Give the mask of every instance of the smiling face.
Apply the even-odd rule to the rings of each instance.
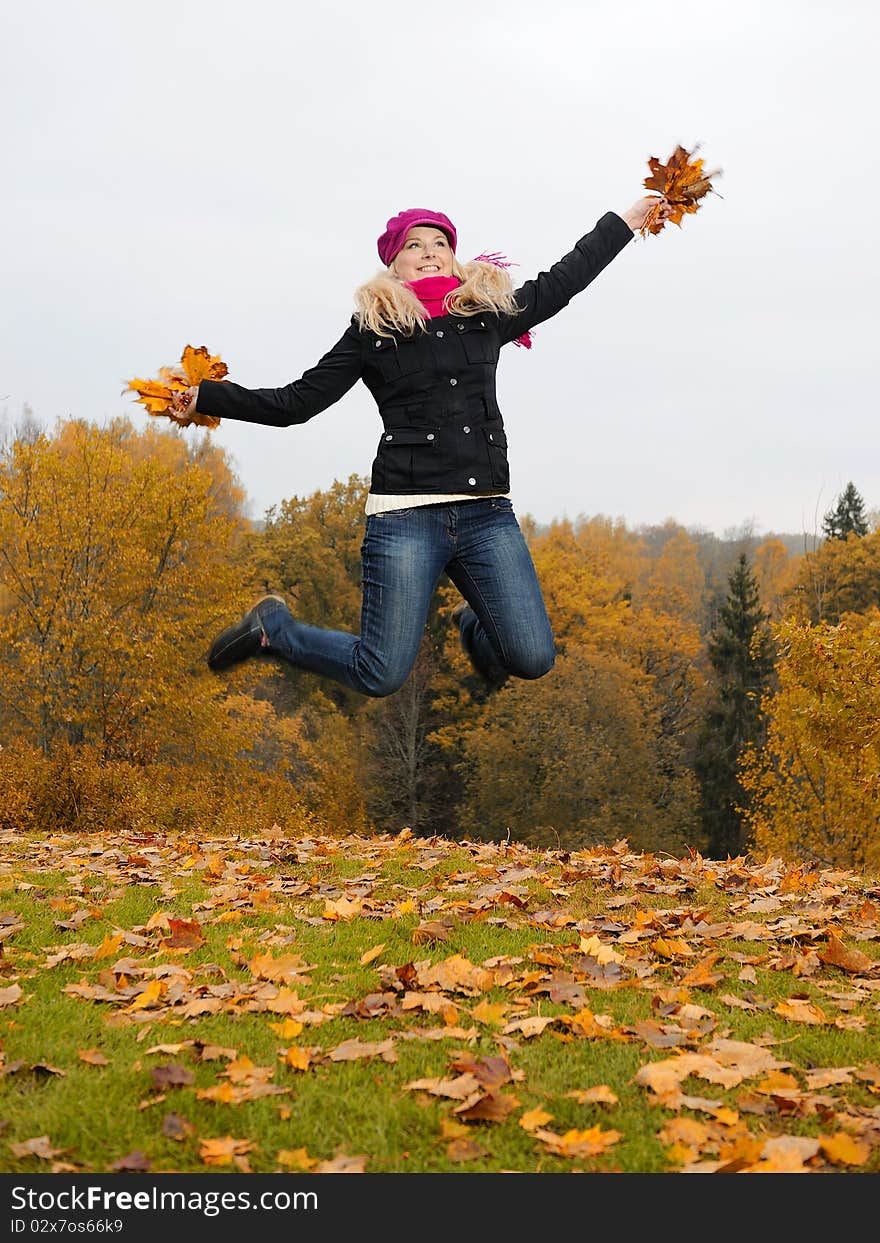
[[[451,276],[453,272],[453,253],[448,239],[443,231],[431,226],[415,226],[408,231],[403,247],[390,266],[401,281],[408,282],[432,276]]]

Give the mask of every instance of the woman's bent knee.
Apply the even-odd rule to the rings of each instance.
[[[555,662],[555,650],[542,653],[536,652],[518,660],[506,662],[507,669],[515,677],[528,680],[536,680],[544,676],[551,671]]]
[[[388,673],[371,677],[362,676],[358,689],[368,697],[379,698],[390,696],[401,689],[406,680],[407,675],[401,676]]]

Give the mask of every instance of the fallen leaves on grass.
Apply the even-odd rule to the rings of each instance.
[[[116,1039],[130,1039],[133,1059],[112,1044],[114,1070],[154,1057],[172,1059],[149,1069],[150,1095],[137,1072],[130,1106],[146,1130],[137,1147],[100,1168],[119,1171],[155,1168],[173,1140],[175,1156],[247,1172],[254,1152],[267,1169],[364,1173],[368,1156],[311,1156],[306,1148],[259,1145],[256,1131],[236,1138],[196,1139],[226,1107],[242,1107],[240,1131],[261,1115],[246,1106],[268,1096],[295,1096],[317,1085],[332,1098],[334,1076],[341,1075],[395,1107],[395,1093],[418,1093],[418,1107],[442,1114],[440,1144],[449,1163],[483,1165],[501,1134],[534,1148],[541,1165],[602,1158],[627,1134],[633,1093],[621,1079],[565,1090],[541,1080],[543,1049],[572,1063],[571,1083],[584,1083],[584,1056],[617,1055],[616,1045],[637,1046],[643,1061],[632,1078],[647,1106],[667,1115],[656,1127],[671,1168],[707,1172],[811,1172],[875,1168],[880,1147],[880,1067],[847,1054],[847,1065],[809,1065],[797,1042],[873,1030],[880,982],[876,956],[878,891],[851,873],[767,861],[682,859],[634,854],[624,842],[572,852],[537,852],[512,844],[451,844],[412,836],[286,839],[278,827],[261,838],[199,841],[132,835],[36,838],[25,861],[18,842],[2,835],[16,897],[33,905],[34,873],[47,874],[48,935],[34,953],[32,906],[0,915],[0,943],[6,976],[0,1006],[29,1006],[12,1015],[0,1076],[33,1075],[32,1091],[50,1092],[69,1066],[107,1067],[111,1059],[99,1048],[45,1052],[62,1066],[12,1059],[19,1025],[38,1021],[28,980],[56,973],[65,1005],[91,1004]],[[156,887],[158,908],[144,924],[119,925],[116,898],[132,883]],[[71,1169],[45,1135],[8,1145],[11,1157]],[[313,963],[294,951],[303,924],[324,940],[346,945],[336,962],[315,951]],[[566,1129],[578,1108],[609,1111],[620,1129]],[[235,1046],[212,1042],[198,1025],[218,1017],[236,1022]],[[410,1079],[396,1065],[404,1041],[425,1051]],[[490,929],[495,953],[481,959],[469,925]],[[807,1119],[822,1131],[815,1139],[788,1135],[786,1121]],[[319,1045],[308,1043],[307,1029],[335,1022],[347,1024]],[[514,1089],[525,1079],[522,1064],[531,1066],[527,1091],[537,1103],[524,1111]],[[297,1119],[297,1102],[262,1106],[284,1122]],[[582,882],[607,897],[574,905]],[[183,1103],[159,1122],[155,1110],[167,1097]],[[453,848],[471,859],[453,870],[442,865]],[[98,926],[91,942],[58,939]],[[279,1039],[273,1065],[266,1049],[267,1028]],[[506,929],[519,934],[515,954],[501,940]],[[402,866],[420,874],[410,887],[400,881]],[[395,880],[383,886],[384,863],[393,863]],[[107,1080],[80,1067],[82,1083]],[[766,1025],[751,1041],[732,1037]],[[359,1023],[369,1024],[366,1039],[350,1032]],[[452,930],[461,950],[448,952]]]

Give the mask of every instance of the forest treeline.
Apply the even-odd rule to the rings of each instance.
[[[750,850],[845,867],[876,868],[880,855],[880,540],[852,483],[825,517],[821,535],[720,538],[675,524],[636,529],[601,515],[539,525],[520,514],[556,635],[557,662],[548,676],[488,690],[468,665],[449,617],[460,596],[445,578],[435,596],[415,669],[399,693],[371,700],[271,659],[257,658],[218,677],[204,661],[213,636],[269,589],[284,594],[296,616],[314,625],[358,632],[366,479],[355,476],[306,497],[288,498],[255,523],[247,518],[246,496],[225,454],[206,435],[117,419],[103,427],[71,419],[50,433],[26,422],[0,448],[0,829],[127,827],[150,832],[328,832],[401,830],[574,849],[626,837],[634,849],[731,857]]]

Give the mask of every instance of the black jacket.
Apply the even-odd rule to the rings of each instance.
[[[203,381],[199,386],[196,411],[219,417],[280,427],[303,423],[338,401],[361,378],[372,393],[385,426],[371,471],[371,492],[385,494],[506,492],[509,488],[507,441],[496,397],[495,372],[501,347],[563,309],[574,295],[586,288],[635,235],[619,215],[608,211],[565,257],[515,291],[520,311],[512,316],[483,312],[465,317],[449,315],[430,318],[423,333],[382,337],[358,327],[355,317],[337,344],[298,380],[278,389],[248,389],[229,381]]]

